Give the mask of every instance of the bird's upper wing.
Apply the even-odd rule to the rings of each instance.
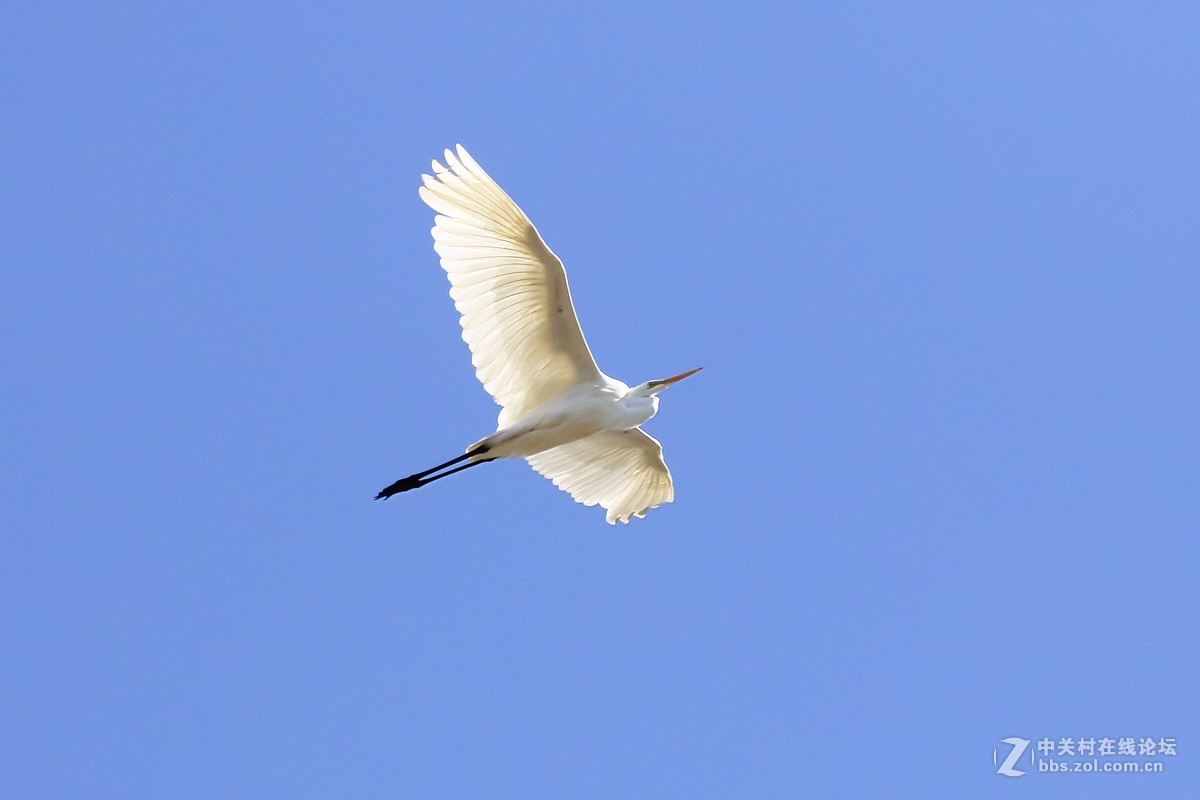
[[[648,510],[673,500],[672,478],[664,460],[659,442],[638,427],[629,430],[600,432],[576,441],[538,453],[526,459],[532,467],[560,488],[570,493],[575,500],[589,506],[598,504],[607,510],[606,521],[613,525],[618,520],[627,524],[632,516],[643,517]]]
[[[546,245],[526,215],[459,144],[456,152],[445,150],[446,165],[433,161],[434,176],[425,175],[420,197],[438,213],[432,231],[436,250],[452,285],[450,293],[461,316],[464,340],[468,343],[479,380],[502,408],[501,425],[523,415],[577,383],[601,380],[601,374],[587,346],[574,311],[562,262]]]

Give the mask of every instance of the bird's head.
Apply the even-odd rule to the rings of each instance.
[[[671,385],[701,370],[703,367],[690,370],[664,379],[647,381],[631,390],[631,394],[635,394],[647,397],[652,397],[656,395],[661,391]]]

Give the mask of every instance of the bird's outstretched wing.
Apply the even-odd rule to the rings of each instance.
[[[526,459],[532,467],[560,488],[570,493],[575,500],[589,506],[598,504],[607,510],[606,521],[613,525],[617,520],[627,524],[631,517],[644,517],[648,510],[673,500],[672,478],[664,460],[659,442],[639,428],[620,431],[603,431],[579,440],[538,453]]]
[[[456,152],[445,150],[446,165],[433,161],[434,176],[424,174],[419,196],[438,213],[432,231],[435,247],[452,285],[450,293],[461,316],[461,324],[479,380],[502,408],[500,420],[502,426],[579,383],[603,380],[587,346],[573,309],[563,264],[547,246],[525,214],[459,144]]]

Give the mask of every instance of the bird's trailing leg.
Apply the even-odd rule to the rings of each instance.
[[[438,471],[473,457],[486,453],[486,447],[480,447],[470,452],[426,470],[398,480],[382,490],[376,495],[375,499],[386,499],[393,495],[415,489],[452,474],[462,471],[478,464],[487,463],[496,459],[492,458],[479,459],[439,474],[433,475]]]

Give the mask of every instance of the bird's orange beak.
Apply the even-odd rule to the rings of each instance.
[[[664,386],[673,384],[683,379],[700,371],[703,367],[699,367],[656,382]]]

